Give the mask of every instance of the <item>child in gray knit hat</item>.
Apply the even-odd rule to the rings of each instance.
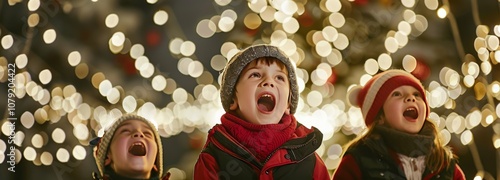
[[[105,132],[102,138],[97,138],[91,141],[91,145],[96,146],[95,155],[96,163],[99,171],[100,177],[94,173],[94,179],[168,179],[169,173],[164,174],[163,167],[163,155],[161,139],[154,125],[148,120],[140,116],[131,114],[127,114],[115,121]]]
[[[222,80],[220,90],[221,103],[226,112],[221,118],[221,123],[214,126],[209,132],[206,144],[196,163],[194,173],[194,179],[330,179],[329,174],[322,160],[315,152],[322,142],[322,133],[314,127],[310,129],[298,123],[294,116],[298,101],[299,95],[294,66],[286,55],[277,47],[269,45],[254,45],[243,50],[233,56],[226,66],[222,74]]]

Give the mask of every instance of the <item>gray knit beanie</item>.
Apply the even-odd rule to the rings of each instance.
[[[93,145],[97,145],[97,149],[95,153],[95,158],[98,169],[100,173],[101,177],[104,177],[105,167],[105,162],[111,141],[113,137],[116,130],[120,127],[122,123],[128,120],[137,120],[142,121],[147,124],[154,134],[158,150],[157,153],[155,166],[158,168],[158,175],[160,178],[164,176],[163,167],[163,152],[161,140],[156,128],[151,122],[143,117],[136,115],[132,114],[128,114],[123,116],[117,120],[106,130],[102,138],[98,138],[90,143]]]
[[[281,61],[286,67],[288,71],[288,77],[290,84],[290,113],[294,114],[297,106],[299,97],[297,81],[295,71],[295,66],[291,63],[289,59],[278,47],[270,45],[254,45],[247,48],[234,55],[231,59],[226,65],[222,73],[222,77],[220,90],[220,94],[222,105],[225,111],[228,112],[230,111],[229,107],[233,101],[234,93],[237,81],[242,70],[252,61],[262,57],[270,57],[275,58]]]

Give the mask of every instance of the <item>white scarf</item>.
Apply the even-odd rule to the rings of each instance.
[[[407,178],[407,180],[420,180],[422,179],[422,175],[425,169],[425,159],[426,157],[424,155],[416,157],[411,157],[403,155],[398,153],[398,156],[402,166],[405,174]]]

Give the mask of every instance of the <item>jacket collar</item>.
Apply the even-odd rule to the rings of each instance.
[[[314,127],[309,129],[297,122],[297,127],[294,133],[297,136],[286,142],[272,153],[268,156],[271,156],[278,150],[282,149],[287,151],[290,156],[289,157],[291,161],[300,161],[306,158],[317,150],[321,144],[323,138],[323,134],[319,130]],[[256,166],[257,167],[262,168],[266,162],[262,163],[258,161],[256,157],[252,154],[240,143],[229,135],[225,128],[221,125],[217,125],[209,131],[209,141],[211,141],[217,146],[223,150],[237,156],[241,159],[246,161]]]

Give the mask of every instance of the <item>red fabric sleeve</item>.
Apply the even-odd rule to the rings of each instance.
[[[201,152],[194,168],[194,175],[193,179],[196,180],[202,180],[200,179],[207,180],[217,180],[218,178],[218,174],[219,168],[216,162],[214,157],[207,153],[206,153]]]
[[[454,176],[453,179],[456,180],[464,180],[466,179],[464,174],[462,170],[459,166],[458,164],[455,164]]]
[[[353,156],[349,154],[344,156],[343,156],[341,161],[338,167],[334,173],[332,178],[333,180],[337,179],[341,180],[350,179],[360,179],[362,178],[360,170]]]
[[[330,180],[330,175],[323,161],[318,155],[319,154],[315,153],[314,154],[316,157],[316,162],[314,170],[313,179],[316,180]]]

